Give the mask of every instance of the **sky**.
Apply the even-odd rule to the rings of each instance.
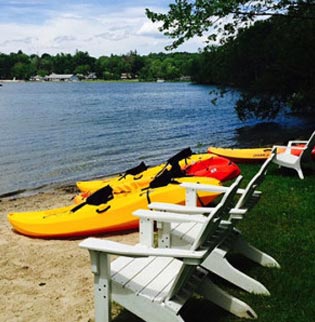
[[[67,53],[74,54],[76,50],[88,52],[90,56],[97,57],[104,55],[108,56],[112,54],[122,55],[135,50],[141,55],[152,53],[165,52],[164,48],[172,41],[157,30],[158,25],[152,23],[145,15],[145,7],[157,12],[165,12],[172,0],[69,0],[0,0],[0,52],[8,54],[20,50],[29,55],[48,53],[52,55],[59,53]],[[196,38],[179,47],[177,51],[197,52],[199,48],[205,47],[202,39]]]

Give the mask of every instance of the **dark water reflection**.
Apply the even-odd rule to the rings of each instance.
[[[315,128],[315,123],[310,122],[312,121],[301,124],[297,121],[295,125],[288,126],[274,122],[264,122],[250,126],[241,127],[235,130],[235,147],[250,147],[269,146],[275,144],[286,144],[289,140],[298,139],[305,139],[311,135]]]

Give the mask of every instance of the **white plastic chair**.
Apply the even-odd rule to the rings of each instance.
[[[315,145],[315,130],[307,141],[303,141],[299,140],[289,141],[287,146],[274,146],[274,148],[286,149],[283,153],[278,153],[274,159],[273,162],[282,167],[290,168],[296,170],[300,179],[304,179],[304,175],[302,169],[302,165],[306,163],[310,163],[310,164],[314,163],[311,158],[312,151]],[[301,153],[298,155],[294,155],[292,152],[293,148],[295,150],[301,150]],[[303,146],[296,146],[300,144],[306,144]]]
[[[238,253],[263,266],[281,268],[276,260],[269,255],[254,247],[246,241],[241,233],[235,226],[235,222],[242,219],[245,213],[253,207],[260,198],[261,192],[255,189],[262,183],[266,175],[268,166],[275,156],[274,149],[269,158],[266,160],[257,173],[248,184],[245,189],[238,189],[239,198],[235,206],[230,212],[229,220],[221,223],[221,228],[227,231],[225,240],[210,253],[201,266],[223,278],[233,284],[249,292],[259,294],[266,295],[270,294],[266,287],[261,283],[233,267],[227,259],[227,255],[232,252]],[[179,205],[155,202],[150,204],[149,208],[155,210],[181,213],[186,214],[206,214],[214,208],[209,207],[196,207],[197,191],[224,192],[229,188],[225,187],[197,184],[183,183],[182,185],[186,190],[186,205]],[[192,224],[172,224],[170,228],[158,224],[158,239],[160,247],[186,247],[195,239],[195,231]]]
[[[148,210],[137,210],[135,215],[160,216],[159,220],[168,223],[174,220],[180,223],[187,222],[198,224],[199,229],[195,239],[188,249],[176,249],[154,248],[147,244],[148,240],[142,238],[142,243],[132,246],[110,241],[93,238],[89,238],[80,243],[80,246],[89,250],[92,264],[92,271],[94,275],[94,286],[96,322],[111,322],[111,300],[115,301],[145,321],[154,322],[166,322],[184,321],[180,314],[183,307],[195,292],[240,317],[249,318],[257,318],[256,314],[247,304],[228,294],[211,282],[208,272],[200,267],[201,263],[222,239],[222,233],[219,226],[223,218],[229,212],[232,199],[236,192],[241,178],[226,191],[224,198],[212,211],[208,216],[202,216],[160,213]],[[110,264],[110,254],[121,255]]]

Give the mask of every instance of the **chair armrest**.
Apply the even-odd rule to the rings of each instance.
[[[199,214],[210,213],[213,211],[214,207],[204,207],[190,206],[182,205],[167,203],[157,202],[153,202],[148,205],[149,209],[162,211],[171,212],[185,213],[194,214]]]
[[[208,217],[204,216],[200,213],[195,215],[183,214],[168,212],[153,211],[147,210],[141,210],[141,209],[134,212],[132,214],[136,216],[143,219],[147,219],[158,222],[175,223],[206,223],[204,222],[208,220]]]
[[[187,182],[183,182],[185,183],[180,184],[181,187],[193,189],[201,191],[212,192],[224,193],[225,192],[230,188],[228,187],[215,185],[207,184],[193,183]],[[244,193],[245,189],[239,188],[237,191],[238,194],[240,194]]]
[[[288,146],[290,146],[290,147],[294,144],[306,144],[309,142],[305,140],[292,140],[288,142]]]
[[[301,150],[301,151],[306,149],[306,146],[302,147],[303,146],[293,146],[289,147],[290,151],[292,149],[297,150]]]
[[[282,153],[291,153],[289,152],[293,149],[297,150],[295,149],[300,150],[305,150],[306,147],[292,146],[281,146],[275,145],[274,147],[278,149],[278,148],[283,149],[284,149],[286,150]]]
[[[82,248],[88,249],[89,251],[93,251],[102,252],[108,254],[124,256],[131,257],[145,257],[152,256],[171,257],[183,259],[195,265],[197,265],[202,261],[204,256],[207,254],[207,250],[203,250],[197,251],[177,249],[173,248],[169,249],[165,248],[151,248],[145,247],[141,245],[133,245],[124,244],[108,240],[104,240],[96,238],[87,238],[78,245]]]
[[[210,213],[216,208],[212,207],[202,207],[194,206],[196,207],[190,206],[180,205],[168,203],[152,202],[154,203],[149,204],[148,207],[153,210],[157,210],[169,212],[177,212],[183,214],[201,214]],[[230,209],[230,214],[243,215],[247,212],[247,209],[235,208]],[[259,191],[254,191],[255,196],[256,195],[258,196],[262,193]]]
[[[199,190],[209,192],[215,192],[222,193],[226,192],[229,188],[229,187],[220,186],[208,184],[202,184],[196,183],[184,182],[180,184],[180,186],[185,188]]]

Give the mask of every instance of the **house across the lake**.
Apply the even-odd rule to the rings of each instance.
[[[79,79],[76,75],[72,74],[56,74],[52,73],[52,74],[45,76],[44,79],[46,81],[79,81]]]
[[[32,81],[43,81],[44,79],[45,78],[39,75],[34,75],[36,76],[31,76],[29,80]]]

